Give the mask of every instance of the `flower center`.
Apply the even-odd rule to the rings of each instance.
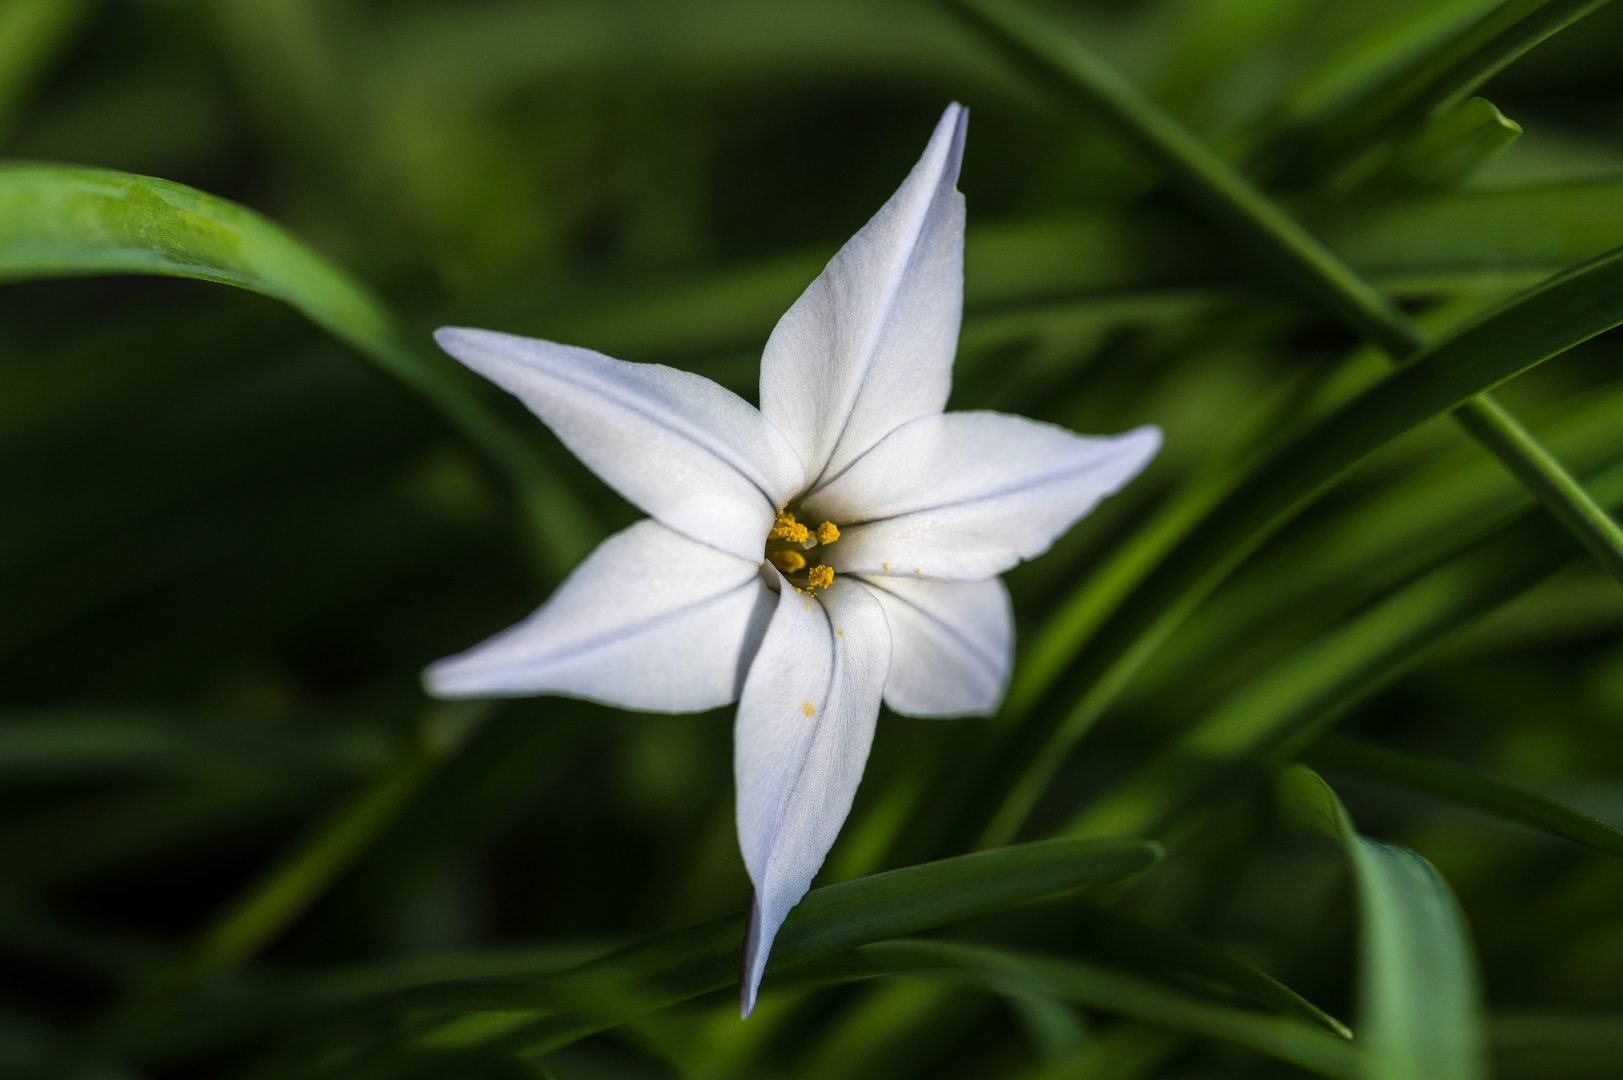
[[[834,573],[831,567],[824,565],[808,565],[807,552],[833,543],[839,539],[839,529],[832,522],[824,521],[814,532],[805,525],[797,522],[794,514],[786,509],[777,515],[765,543],[766,558],[798,589],[825,588],[832,584]]]

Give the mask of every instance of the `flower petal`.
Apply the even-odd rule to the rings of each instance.
[[[918,578],[877,576],[861,578],[881,603],[890,631],[893,650],[883,700],[892,710],[905,715],[939,718],[988,715],[995,711],[1003,696],[1011,667],[1014,636],[1011,601],[1001,578],[970,582],[925,580]]]
[[[784,582],[775,613],[743,689],[735,730],[738,840],[756,892],[741,965],[740,1002],[743,1016],[751,1012],[773,939],[787,914],[806,892],[848,814],[870,747],[890,657],[890,637],[883,609],[870,591],[855,582],[838,580],[816,599]]]
[[[683,536],[646,519],[605,540],[531,617],[467,651],[431,665],[424,677],[431,694],[451,698],[557,693],[634,709],[667,712],[701,711],[736,701],[750,663],[770,621],[776,599],[760,577],[759,566]]]
[[[803,487],[803,466],[785,438],[748,402],[704,377],[659,365],[626,363],[586,349],[482,330],[443,327],[435,338],[447,353],[521,399],[590,468],[634,504],[672,529],[744,558],[758,561],[774,514]]]
[[[819,552],[823,561],[839,572],[977,580],[992,576],[1039,554],[1102,499],[1116,491],[1143,469],[1160,447],[1160,430],[1146,426],[1115,437],[1084,437],[1050,424],[989,412],[962,412],[918,418],[898,430],[804,502],[807,516],[832,519],[841,528],[840,540]]]
[[[789,438],[805,465],[806,486],[839,471],[899,425],[918,416],[941,412],[947,400],[961,317],[964,203],[956,188],[968,112],[955,103],[944,112],[919,162],[895,194],[831,261],[774,328],[762,358],[761,399],[763,414]]]

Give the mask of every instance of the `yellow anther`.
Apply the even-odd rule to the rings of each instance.
[[[826,520],[817,528],[816,535],[819,544],[828,545],[839,539],[840,533],[836,525]]]
[[[809,586],[827,588],[832,584],[834,577],[834,571],[829,566],[819,565],[811,568],[807,573]]]
[[[773,552],[769,557],[772,563],[785,575],[793,574],[805,567],[806,559],[797,552],[789,551]]]
[[[797,543],[803,542],[809,537],[809,531],[806,526],[798,523],[790,522],[776,525],[769,533],[769,539],[784,540]]]
[[[797,520],[795,515],[791,512],[787,510],[782,510],[775,515],[775,524],[794,524]]]

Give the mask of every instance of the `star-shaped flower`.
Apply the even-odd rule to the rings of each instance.
[[[1003,696],[1014,636],[1007,591],[996,575],[1044,551],[1081,516],[1140,472],[1160,446],[1159,430],[1147,426],[1113,438],[1084,437],[1055,426],[992,412],[944,413],[961,319],[964,201],[955,188],[968,114],[956,103],[945,111],[921,159],[896,193],[844,247],[778,323],[762,356],[759,409],[704,377],[664,366],[622,362],[589,350],[482,330],[443,328],[436,339],[449,354],[520,398],[585,464],[650,517],[605,540],[530,618],[426,672],[429,689],[442,698],[560,693],[633,709],[667,712],[705,711],[736,701],[735,764],[738,838],[755,893],[743,957],[740,994],[743,1016],[751,1012],[774,935],[814,878],[848,813],[868,754],[881,699],[898,713],[933,718],[990,714]]]

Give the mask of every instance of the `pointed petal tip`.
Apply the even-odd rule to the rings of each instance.
[[[764,957],[760,956],[761,944],[759,939],[760,917],[758,893],[752,893],[741,950],[738,989],[741,1020],[747,1020],[754,1010],[757,999],[759,986],[764,970]]]
[[[958,179],[967,131],[968,109],[954,100],[944,111],[932,135],[926,150],[927,157],[943,140],[948,142],[942,161],[941,168],[945,187],[955,187]]]

